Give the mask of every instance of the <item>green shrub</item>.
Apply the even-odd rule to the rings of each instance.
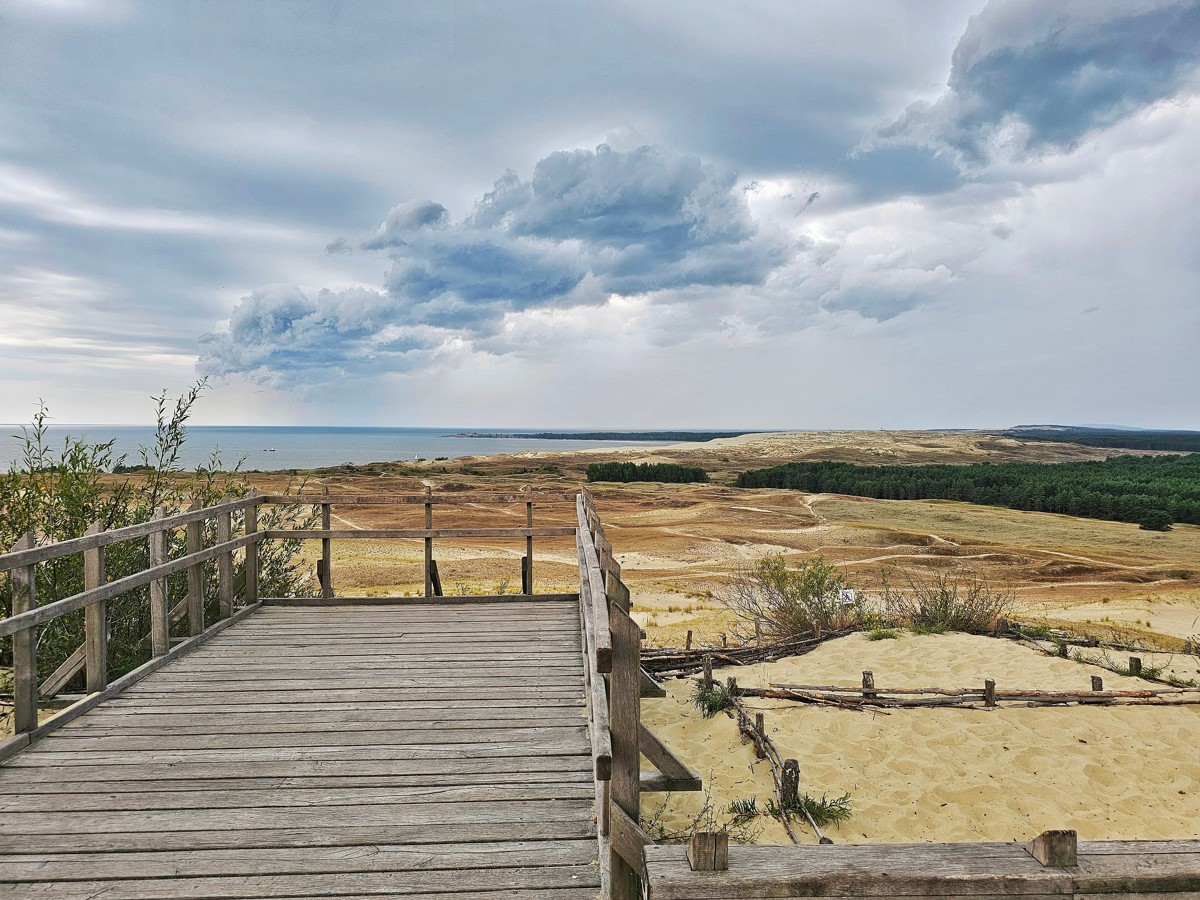
[[[735,704],[737,693],[737,686],[735,678],[729,677],[723,684],[718,681],[714,681],[711,687],[705,687],[703,679],[696,679],[691,701],[701,712],[704,718],[711,718],[721,711],[732,708]]]
[[[732,633],[744,642],[755,636],[755,622],[767,640],[779,641],[811,636],[819,637],[823,632],[858,626],[862,619],[863,609],[860,603],[848,605],[841,601],[840,592],[847,586],[840,570],[819,556],[790,569],[781,554],[773,554],[762,558],[737,573],[731,583],[718,593],[716,599],[737,618],[737,624]]]
[[[998,619],[1007,617],[1013,608],[1014,598],[1011,592],[994,589],[984,577],[976,573],[937,573],[931,576],[909,575],[906,589],[898,589],[885,582],[882,594],[884,605],[895,618],[908,624],[916,633],[928,634],[956,631],[971,633],[984,633],[991,630]]]
[[[50,448],[47,432],[48,410],[41,405],[31,425],[22,429],[22,454],[0,478],[0,552],[6,552],[25,532],[32,532],[40,545],[82,536],[94,522],[109,530],[149,520],[158,507],[172,513],[186,509],[194,499],[205,507],[244,495],[250,488],[236,467],[226,472],[218,455],[192,473],[184,473],[177,463],[186,437],[185,424],[205,382],[200,381],[171,404],[164,393],[156,397],[157,424],[153,445],[140,450],[141,465],[127,466],[124,457],[113,457],[113,442],[89,443],[66,436],[60,451]],[[115,678],[145,662],[149,655],[149,620],[148,587],[139,588],[108,602],[110,677]],[[261,596],[286,596],[309,591],[311,574],[297,565],[301,542],[282,540],[259,544]],[[38,630],[38,678],[45,678],[69,657],[83,642],[83,610],[55,619]],[[84,590],[82,553],[36,566],[36,598],[41,606]],[[148,568],[148,547],[145,539],[118,542],[105,549],[105,570],[110,582]],[[314,527],[315,519],[299,517],[299,507],[274,506],[261,509],[259,528]],[[214,621],[219,605],[216,566],[205,565],[205,620]],[[186,554],[185,529],[167,531],[167,554],[172,559]],[[11,579],[0,577],[0,617],[11,615],[13,598]],[[168,577],[168,595],[178,599],[187,593],[187,573]],[[11,638],[0,642],[0,665],[11,664]],[[204,524],[206,546],[216,543],[216,524],[211,520]],[[235,554],[235,581],[243,576],[244,558]],[[239,511],[232,516],[235,533],[245,525]],[[173,637],[186,636],[186,621],[173,628]],[[125,473],[120,479],[108,473]]]

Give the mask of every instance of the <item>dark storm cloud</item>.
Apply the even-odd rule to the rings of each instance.
[[[1000,148],[1019,155],[1072,149],[1089,133],[1117,122],[1147,105],[1174,95],[1194,77],[1200,57],[1200,4],[1194,0],[1130,0],[1117,3],[1093,0],[1047,3],[1036,0],[994,2],[972,18],[953,55],[948,91],[934,102],[915,102],[892,124],[879,130],[867,146],[912,143],[952,150],[968,166],[983,164]]]
[[[211,374],[285,372],[324,365],[346,366],[431,347],[431,334],[480,340],[493,337],[507,312],[600,303],[610,294],[648,294],[675,289],[759,284],[788,257],[780,238],[763,234],[751,216],[743,192],[736,189],[736,175],[655,145],[620,153],[603,144],[594,151],[558,151],[540,160],[528,182],[509,171],[477,203],[473,213],[455,224],[444,206],[431,200],[410,201],[393,208],[377,228],[358,242],[359,250],[384,253],[391,261],[383,291],[322,292],[314,299],[293,285],[264,287],[240,301],[226,330],[202,338],[201,370]],[[343,252],[350,243],[342,238],[328,244],[329,253]]]

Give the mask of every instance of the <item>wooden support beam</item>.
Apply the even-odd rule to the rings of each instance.
[[[608,600],[624,612],[629,613],[631,606],[631,593],[618,574],[608,571],[605,574],[605,590]]]
[[[60,692],[80,670],[84,669],[86,662],[87,646],[86,642],[80,645],[38,688],[39,698],[45,700],[52,698]]]
[[[728,832],[695,832],[687,848],[687,857],[692,871],[724,871],[728,869]]]
[[[1041,865],[1049,867],[1067,867],[1077,865],[1077,832],[1073,830],[1047,830],[1026,844],[1026,849]]]
[[[433,596],[438,597],[443,597],[443,587],[436,559],[430,559],[430,574],[431,584],[433,592]]]
[[[644,723],[639,722],[638,733],[640,751],[662,774],[664,781],[670,783],[672,787],[655,787],[654,790],[699,791],[703,789],[702,778],[698,773],[690,769],[681,761],[674,754]],[[646,773],[641,773],[642,790],[646,790]],[[651,783],[655,783],[656,779],[650,779]]]
[[[996,706],[996,685],[994,680],[986,679],[984,685],[984,706],[991,708]]]
[[[86,678],[86,689],[90,694],[103,690],[107,685],[108,628],[107,602],[102,600],[85,607],[85,639],[84,643]],[[84,590],[91,590],[99,587],[106,582],[105,553],[103,546],[84,551]],[[104,530],[101,522],[95,522],[84,535],[98,534]]]
[[[640,697],[662,698],[667,696],[667,690],[643,668],[640,668]]]
[[[429,597],[434,597],[432,575],[433,551],[433,539],[431,535],[424,538],[424,596]],[[424,524],[426,529],[431,531],[433,524],[432,487],[425,485]]]

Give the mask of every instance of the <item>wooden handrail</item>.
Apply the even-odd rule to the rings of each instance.
[[[264,501],[260,494],[201,509],[185,511],[162,518],[106,531],[101,531],[80,537],[0,554],[0,571],[36,564],[78,553],[150,535],[161,530],[167,530],[212,518],[223,512],[232,512]]]
[[[238,537],[226,543],[216,545],[196,553],[184,556],[103,585],[4,619],[0,620],[0,637],[5,637],[41,624],[98,602],[111,599],[154,581],[185,570],[192,565],[209,561],[222,555],[263,540],[263,531]]]
[[[575,503],[578,496],[572,493],[548,492],[519,492],[506,494],[460,494],[452,493],[436,494],[371,494],[367,495],[303,493],[293,494],[264,494],[257,497],[260,502],[271,504],[338,505],[422,505],[426,503],[456,505],[511,505],[530,502],[539,503]]]
[[[455,538],[540,537],[570,537],[576,534],[576,526],[544,526],[531,528],[520,526],[503,528],[441,528],[419,529],[308,529],[270,529],[259,532],[269,539],[296,539],[305,540],[328,539],[400,539]]]

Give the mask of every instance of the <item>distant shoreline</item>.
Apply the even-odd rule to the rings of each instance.
[[[752,431],[723,431],[719,432],[697,431],[596,431],[592,432],[539,432],[533,433],[467,432],[445,435],[451,438],[559,440],[618,441],[624,442],[645,441],[700,442],[763,433]]]

